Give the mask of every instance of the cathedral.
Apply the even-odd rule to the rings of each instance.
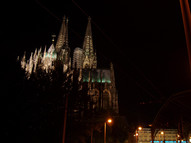
[[[82,48],[78,47],[74,49],[73,56],[71,56],[71,51],[69,46],[68,35],[68,19],[64,17],[62,23],[56,44],[54,44],[54,35],[53,38],[52,43],[48,50],[45,46],[44,51],[42,51],[42,48],[36,49],[34,53],[31,53],[29,60],[26,60],[26,56],[25,53],[21,60],[21,68],[24,69],[27,77],[29,79],[31,74],[36,72],[37,68],[41,68],[43,70],[48,73],[55,69],[54,64],[55,61],[58,60],[62,61],[63,67],[63,72],[68,72],[68,71],[72,72],[76,69],[78,69],[79,73],[78,81],[81,82],[83,86],[88,86],[88,93],[95,104],[93,108],[97,108],[105,110],[114,111],[112,112],[118,113],[118,95],[115,84],[115,78],[113,64],[111,63],[109,69],[101,69],[97,68],[97,56],[95,50],[93,46],[93,41],[91,25],[91,18],[89,17]]]

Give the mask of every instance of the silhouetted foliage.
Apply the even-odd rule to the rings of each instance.
[[[128,125],[125,117],[119,116],[120,117],[116,117],[113,124],[112,128],[112,132],[111,134],[113,142],[118,142],[123,143],[127,138],[129,129],[128,131]]]
[[[112,116],[116,114],[107,111],[103,111],[95,110],[92,107],[94,103],[93,102],[88,94],[88,90],[89,90],[87,85],[82,85],[83,83],[78,80],[79,75],[79,71],[76,69],[63,73],[62,61],[55,61],[55,69],[47,73],[39,67],[34,74],[33,72],[28,80],[22,68],[18,73],[21,78],[20,82],[22,85],[20,89],[20,99],[23,101],[20,101],[21,105],[18,114],[18,121],[17,121],[19,129],[17,135],[18,140],[21,142],[29,142],[33,143],[48,142],[56,142],[61,143],[62,139],[64,116],[65,109],[66,95],[68,95],[68,111],[66,131],[66,142],[72,142],[81,143],[90,142],[90,137],[92,132],[94,133],[93,136],[94,142],[103,142],[103,126],[108,116]],[[117,124],[109,128],[114,128],[110,134],[114,137],[111,139],[115,142],[120,135],[116,132],[120,131],[119,130],[123,131],[125,125],[120,126],[117,122]],[[118,140],[123,141],[126,134],[124,130],[123,136]],[[119,121],[122,125],[124,122]]]

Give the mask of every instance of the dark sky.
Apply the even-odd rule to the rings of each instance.
[[[190,89],[190,73],[188,69],[188,61],[182,20],[180,8],[178,0],[134,0],[130,1],[118,0],[117,1],[111,0],[72,1],[66,0],[58,1],[34,0],[32,1],[8,1],[2,5],[6,8],[1,13],[1,32],[3,39],[1,45],[4,54],[0,57],[6,60],[6,73],[10,74],[14,71],[10,65],[14,65],[15,59],[26,51],[29,53],[37,48],[45,45],[49,46],[51,42],[51,34],[58,34],[61,24],[61,20],[64,15],[69,16],[69,41],[72,52],[75,47],[82,47],[87,21],[87,15],[91,16],[92,20],[92,25],[94,48],[96,49],[98,57],[98,67],[108,67],[110,61],[114,63],[116,78],[116,83],[119,95],[120,113],[130,118],[140,120],[143,113],[145,117],[153,118],[156,114],[155,105],[157,110],[161,104],[155,102],[166,98],[175,93],[186,89]],[[12,77],[5,77],[8,84],[13,83]],[[148,103],[152,100],[152,104],[139,105],[140,102]]]

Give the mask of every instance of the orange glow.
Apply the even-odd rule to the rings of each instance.
[[[138,130],[142,130],[142,127],[138,127]]]
[[[181,8],[182,16],[184,27],[185,36],[186,40],[188,54],[190,69],[191,71],[191,53],[190,55],[191,49],[191,16],[189,4],[188,0],[180,0],[180,4]]]
[[[107,121],[107,123],[110,123],[108,124],[112,123],[112,119],[110,117]]]
[[[161,131],[161,135],[165,134],[163,133],[165,132]]]

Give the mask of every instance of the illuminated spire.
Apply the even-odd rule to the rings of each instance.
[[[66,30],[67,32],[66,28],[67,30],[66,23],[66,19],[64,15],[63,20],[60,31],[58,37],[56,45],[56,50],[58,53],[66,41]]]
[[[51,45],[47,52],[49,53],[47,54],[53,54],[55,50],[54,45],[52,43]]]
[[[83,68],[92,68],[96,66],[93,66],[95,62],[94,63],[94,59],[97,59],[93,57],[97,56],[94,54],[93,43],[92,33],[91,26],[91,19],[89,16],[88,21],[88,22],[87,26],[84,40],[83,45]]]
[[[89,16],[88,20],[88,24],[86,30],[84,41],[83,46],[83,50],[85,51],[85,55],[91,56],[89,55],[93,54],[93,43],[92,36],[91,23],[91,19]]]
[[[43,55],[43,59],[42,59],[44,62],[46,55],[46,45],[44,51]]]
[[[65,44],[66,48],[69,48],[68,41],[68,17],[66,20],[66,26],[65,39]]]
[[[26,53],[25,51],[22,59],[21,62],[21,68],[24,69],[25,69],[26,65]]]
[[[33,67],[33,52],[31,52],[31,55],[29,61],[29,66],[28,71],[29,75],[31,75]]]
[[[36,72],[36,69],[38,60],[37,49],[35,49],[35,52],[33,56],[33,63],[34,69],[33,67],[33,72]]]
[[[86,33],[85,36],[89,36],[92,37],[91,23],[91,17],[88,17],[88,24],[86,29]]]

